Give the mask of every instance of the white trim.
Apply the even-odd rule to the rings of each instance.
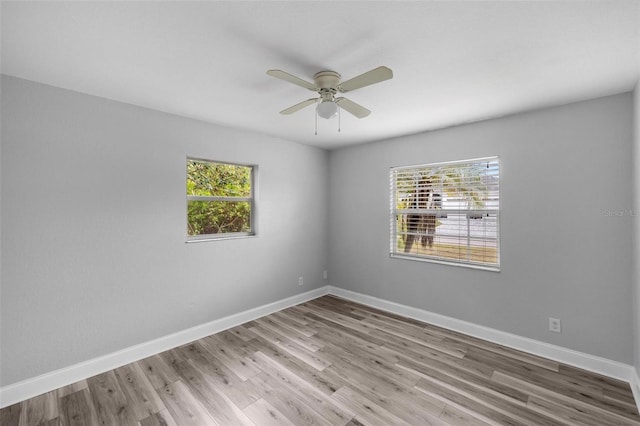
[[[211,234],[204,234],[197,236],[188,236],[184,243],[194,243],[214,241],[240,239],[257,237],[257,234],[255,232],[251,233],[247,232],[248,233],[233,233]],[[221,236],[214,236],[219,235]]]
[[[432,257],[422,257],[418,255],[406,255],[399,253],[390,253],[390,258],[402,259],[405,260],[425,262],[447,265],[451,266],[468,268],[488,271],[493,272],[500,272],[500,266],[484,266],[478,263],[465,262],[461,261],[446,261],[444,257],[440,258]]]
[[[359,303],[459,332],[532,354],[584,369],[633,384],[633,377],[635,369],[630,365],[551,344],[520,336],[465,321],[371,296],[331,286],[328,293]],[[637,402],[640,382],[636,374],[636,385],[634,392]]]
[[[630,385],[633,393],[636,404],[636,406],[640,408],[640,372],[637,367],[633,369],[632,376],[630,381]]]
[[[296,295],[219,319],[118,351],[28,379],[0,388],[0,409],[13,404],[107,371],[167,350],[245,323],[284,309],[328,294],[328,285],[320,288]]]

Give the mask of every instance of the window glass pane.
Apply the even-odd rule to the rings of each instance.
[[[192,160],[188,160],[187,165],[187,195],[204,196],[237,197],[251,197],[251,173],[252,167],[229,164]]]
[[[446,218],[438,218],[434,215],[396,215],[397,228],[396,247],[397,252],[424,256],[484,263],[497,263],[498,257],[497,234],[497,217],[484,217],[480,219],[470,219],[467,225],[467,215],[455,215],[451,214]]]
[[[251,232],[251,203],[243,201],[188,201],[188,235],[193,236],[199,235],[244,232]]]

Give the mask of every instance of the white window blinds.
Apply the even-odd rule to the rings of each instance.
[[[499,235],[499,189],[500,169],[498,157],[391,168],[390,175],[391,209],[391,237],[390,256],[499,270],[500,264]]]

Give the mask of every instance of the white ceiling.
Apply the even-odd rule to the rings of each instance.
[[[640,0],[603,2],[583,1],[497,2],[320,2],[1,2],[2,73],[205,121],[252,130],[319,147],[332,148],[434,129],[512,113],[632,90],[640,74]],[[359,120],[343,112],[341,133],[337,133],[337,121],[319,119],[318,135],[314,136],[314,106],[287,117],[277,112],[314,95],[307,90],[265,75],[267,69],[278,68],[311,81],[314,73],[327,68],[340,72],[345,80],[382,64],[392,68],[395,78],[345,95],[373,111],[369,117]]]

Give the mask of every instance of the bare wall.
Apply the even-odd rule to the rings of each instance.
[[[633,364],[632,241],[630,209],[632,205],[632,95],[627,93],[620,95],[333,151],[330,155],[330,201],[329,216],[331,285],[373,296],[628,364]],[[501,273],[452,266],[389,258],[389,167],[396,166],[494,156],[501,157]],[[562,334],[548,332],[548,317],[561,318],[563,327]]]
[[[325,285],[321,275],[327,264],[327,183],[328,155],[325,151],[282,140],[226,128],[5,76],[2,80],[2,135],[1,191],[2,195],[1,350],[2,361],[0,387],[89,359]],[[253,163],[259,165],[259,237],[186,244],[185,172],[187,156],[234,162]],[[304,287],[298,287],[298,276],[305,276]]]

